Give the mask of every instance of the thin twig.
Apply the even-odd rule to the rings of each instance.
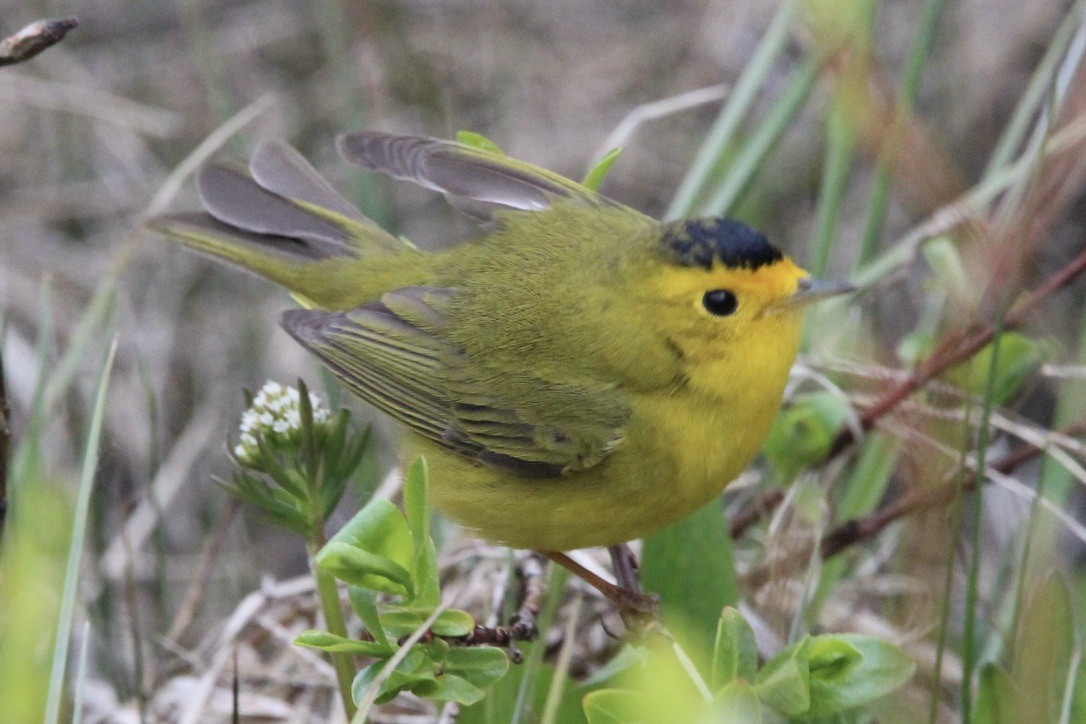
[[[542,561],[542,557],[535,553],[530,553],[518,568],[518,574],[523,581],[522,590],[522,602],[510,625],[510,629],[516,640],[533,640],[538,634],[536,619],[539,613],[546,590],[545,581],[545,569]]]
[[[68,32],[78,26],[78,21],[74,16],[65,18],[43,19],[28,24],[16,33],[0,41],[0,66],[4,66],[27,61],[62,40]]]
[[[179,607],[166,637],[176,642],[180,640],[196,615],[211,577],[215,570],[213,564],[216,559],[240,505],[236,498],[231,497],[215,524],[210,536],[200,553],[193,579]]]
[[[775,510],[785,498],[785,493],[779,489],[775,489],[768,492],[745,510],[737,514],[730,523],[730,534],[733,539],[740,538],[748,528]]]
[[[893,387],[860,416],[860,426],[865,431],[871,430],[881,418],[893,411],[903,402],[928,382],[971,357],[993,340],[995,333],[995,326],[988,326],[976,331],[960,331],[948,334],[929,357],[917,367],[911,375]],[[1006,330],[1018,328],[1040,304],[1072,282],[1086,270],[1086,249],[1013,307],[1007,315],[1002,326]],[[841,428],[832,448],[830,457],[836,456],[858,440],[851,427]]]
[[[948,485],[934,492],[923,494],[912,492],[904,494],[889,504],[872,514],[844,522],[829,532],[824,538],[821,546],[823,558],[829,558],[854,545],[877,535],[890,524],[906,516],[945,505],[951,501],[957,493],[956,486]],[[1027,443],[1020,446],[991,463],[990,468],[999,473],[1008,474],[1022,464],[1045,451],[1043,447]],[[1075,435],[1086,431],[1086,420],[1081,420],[1061,430],[1062,435]],[[975,486],[972,478],[962,485],[963,490],[971,490]]]
[[[725,99],[730,89],[727,84],[719,84],[686,92],[673,96],[637,106],[620,121],[592,156],[596,163],[614,149],[623,146],[638,127],[644,122],[661,118],[680,112]]]

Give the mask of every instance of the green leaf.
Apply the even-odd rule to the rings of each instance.
[[[808,663],[805,651],[809,638],[800,643],[786,649],[769,662],[756,676],[754,687],[762,703],[785,716],[797,716],[807,713],[811,704],[810,685]]]
[[[367,631],[380,643],[391,648],[391,643],[387,637],[381,625],[376,603],[376,593],[372,590],[348,584],[348,596],[353,609],[358,616]]]
[[[437,635],[445,637],[459,637],[468,635],[474,630],[476,623],[474,618],[465,611],[454,609],[448,609],[439,614],[431,627],[431,631]]]
[[[344,545],[376,556],[395,565],[384,572],[373,571],[378,575],[389,578],[399,584],[399,588],[393,588],[373,577],[357,576],[353,579],[343,578],[347,582],[385,592],[403,595],[413,595],[415,588],[410,572],[414,568],[413,540],[403,515],[391,502],[381,499],[371,501],[332,537],[316,558],[319,565],[330,547]],[[406,585],[402,579],[402,573],[407,575]]]
[[[594,191],[598,191],[609,169],[618,158],[622,151],[620,147],[612,149],[596,163],[593,167],[586,175],[582,183],[586,187]]]
[[[428,502],[428,472],[425,457],[419,456],[412,463],[405,476],[404,497],[404,505],[407,523],[413,541],[413,565],[414,579],[418,592],[413,603],[430,607],[436,607],[440,600],[440,589],[436,559],[436,550],[430,534],[430,520]]]
[[[1017,693],[1008,673],[996,664],[988,663],[980,669],[976,703],[972,713],[973,721],[977,724],[1002,724],[1015,721],[1012,717],[1016,709]]]
[[[605,689],[589,693],[583,700],[583,709],[589,724],[638,724],[646,721],[643,714],[651,708],[650,696],[644,693],[625,689]]]
[[[459,143],[500,155],[505,155],[498,145],[486,137],[480,134],[471,131],[461,130],[456,133],[456,139]]]
[[[850,414],[850,407],[847,401],[827,390],[798,396],[793,404],[778,415],[770,431],[763,448],[766,457],[773,466],[786,479],[791,478],[802,468],[822,461],[829,452],[840,429],[847,421]]]
[[[941,285],[957,305],[969,305],[976,296],[971,290],[973,286],[965,269],[959,251],[948,236],[940,236],[929,240],[922,248],[922,254]]]
[[[808,645],[818,652],[818,666],[810,669],[810,716],[827,716],[872,702],[901,686],[911,678],[915,669],[914,661],[901,649],[890,643],[874,637],[857,634],[835,634],[808,638]],[[856,654],[842,647],[842,643],[859,654],[858,660]]]
[[[409,635],[418,629],[430,615],[431,610],[401,607],[388,607],[379,617],[380,625],[389,636],[398,637]],[[466,636],[474,630],[475,620],[471,615],[461,610],[449,609],[441,613],[433,623],[430,630],[436,635],[444,637],[459,637]]]
[[[738,679],[753,680],[756,674],[758,652],[753,630],[738,610],[729,606],[723,609],[718,622],[710,684],[711,690],[716,691]]]
[[[679,642],[702,670],[709,671],[711,653],[707,643],[714,640],[721,609],[726,605],[734,605],[738,599],[733,562],[731,537],[719,500],[715,500],[687,518],[646,539],[642,551],[642,578],[645,588],[659,594],[665,619],[670,616],[682,623],[684,637]]]
[[[280,527],[308,537],[311,527],[311,522],[302,512],[295,507],[296,501],[288,492],[270,486],[255,475],[239,471],[234,474],[232,481],[215,478],[215,482],[233,496],[258,508],[261,515]]]
[[[510,665],[508,657],[504,650],[489,646],[459,647],[450,648],[444,659],[444,672],[460,677],[481,689],[485,689],[505,675]]]
[[[1018,332],[1003,332],[999,339],[999,354],[994,372],[993,388],[993,404],[1002,405],[1014,399],[1024,386],[1053,354],[1053,347],[1046,342],[1032,339]],[[947,372],[947,377],[951,382],[976,394],[984,394],[987,389],[995,345],[994,341],[984,347],[967,362]]]
[[[317,459],[313,412],[308,388],[303,379],[299,377],[296,385],[299,393],[299,412],[302,441],[302,453],[309,479],[315,481],[316,477]]]
[[[389,701],[402,691],[414,691],[437,687],[433,663],[421,648],[415,647],[400,661],[381,686],[380,693],[374,700],[379,704]],[[352,697],[357,704],[364,697],[366,692],[386,665],[387,660],[380,660],[358,672],[352,684]]]
[[[393,653],[393,649],[386,645],[376,642],[349,639],[323,631],[311,630],[302,633],[293,640],[295,645],[313,648],[332,653],[343,653],[374,657],[388,657]]]
[[[425,620],[424,615],[417,611],[401,609],[393,609],[380,614],[380,624],[388,636],[398,638],[409,635],[419,628]]]
[[[699,719],[705,724],[759,724],[763,721],[762,710],[758,695],[750,684],[745,679],[737,679],[727,684],[717,695],[712,702],[709,714]]]
[[[372,501],[355,514],[329,541],[345,543],[373,553],[384,555],[406,568],[411,567],[412,555],[412,541],[409,529],[402,513],[389,500],[377,499]]]
[[[428,699],[439,701],[454,701],[463,705],[471,705],[483,699],[485,695],[485,690],[474,685],[461,677],[446,672],[436,677],[435,684],[419,688],[413,692]]]
[[[350,584],[410,598],[414,592],[410,572],[389,558],[337,541],[329,541],[316,556],[317,565],[328,571],[334,576]]]
[[[1069,669],[1074,654],[1075,632],[1070,594],[1061,576],[1052,573],[1038,588],[1020,617],[1010,668],[1012,680],[1020,691],[1029,693],[1031,711],[1038,712],[1041,720],[1058,720]]]
[[[806,651],[808,662],[809,674],[812,680],[816,678],[823,681],[839,680],[847,678],[863,659],[861,652],[855,647],[837,635],[815,636],[808,640]]]
[[[260,458],[255,468],[267,475],[287,493],[297,501],[296,505],[301,507],[306,499],[306,480],[297,473],[297,471],[285,469],[282,465],[276,449],[263,434],[257,434],[257,447]]]

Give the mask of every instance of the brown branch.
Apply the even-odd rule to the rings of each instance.
[[[731,538],[736,539],[742,536],[747,529],[772,512],[783,502],[785,495],[784,491],[777,489],[772,489],[745,510],[740,512],[730,521],[729,528]]]
[[[33,22],[12,35],[0,40],[0,67],[27,61],[60,41],[73,29],[78,26],[78,20],[72,16],[67,18],[45,19]]]
[[[539,636],[536,621],[546,592],[543,559],[540,554],[532,552],[522,561],[517,572],[522,581],[521,591],[522,603],[508,626],[476,626],[469,634],[462,636],[442,636],[430,631],[424,633],[418,642],[426,643],[439,638],[452,646],[495,646],[507,649],[512,663],[521,663],[524,658],[515,643],[525,641],[533,641]],[[375,641],[373,634],[363,630],[358,638],[365,641]],[[405,637],[399,642],[400,646],[409,637]]]
[[[541,608],[543,598],[546,592],[543,561],[542,557],[533,552],[528,555],[518,569],[519,576],[522,580],[521,597],[522,603],[517,612],[513,617],[509,628],[517,636],[516,640],[534,640],[538,635],[536,620]]]
[[[971,333],[963,331],[949,334],[926,360],[920,364],[910,376],[896,385],[860,415],[860,428],[865,431],[871,430],[881,418],[893,411],[905,400],[930,381],[955,366],[967,360],[993,340],[997,327],[989,326]],[[1004,318],[1002,329],[1007,330],[1020,327],[1037,306],[1073,281],[1086,270],[1086,249],[1061,269],[1048,278],[1043,284],[1014,305]],[[834,442],[829,457],[834,457],[845,450],[856,441],[855,434],[850,426],[841,429]]]
[[[827,559],[858,543],[877,535],[893,522],[914,513],[939,507],[951,503],[958,491],[958,486],[948,485],[934,492],[925,494],[912,492],[901,495],[894,501],[872,514],[844,522],[829,532],[823,539],[821,546],[822,558]],[[1000,473],[1009,474],[1020,465],[1043,452],[1043,447],[1028,443],[1020,446],[991,463],[991,468]],[[1086,433],[1086,420],[1081,420],[1060,430],[1061,434],[1071,436]],[[970,477],[962,483],[961,490],[973,490],[976,478]]]

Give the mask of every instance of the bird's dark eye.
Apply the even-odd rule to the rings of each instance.
[[[734,313],[737,309],[738,305],[738,301],[734,293],[728,290],[722,289],[707,291],[703,297],[702,303],[706,310],[710,313],[717,316],[728,316]]]

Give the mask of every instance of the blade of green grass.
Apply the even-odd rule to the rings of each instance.
[[[546,596],[537,621],[538,637],[532,646],[523,665],[524,669],[509,724],[517,724],[533,720],[531,709],[534,698],[534,688],[539,678],[539,674],[546,648],[547,635],[553,624],[558,610],[563,600],[569,572],[561,566],[550,564],[546,579]]]
[[[925,10],[911,48],[900,90],[894,124],[889,133],[891,154],[881,153],[869,204],[869,212],[865,222],[864,233],[855,266],[858,269],[867,263],[875,253],[882,232],[886,209],[888,205],[891,176],[890,162],[896,141],[915,104],[924,67],[930,55],[934,36],[943,5],[943,0],[928,0]]]
[[[80,563],[84,546],[91,493],[98,462],[100,438],[103,424],[105,400],[118,341],[114,337],[100,371],[98,387],[87,437],[80,477],[60,609],[54,646],[45,721],[54,724],[59,721],[68,651],[79,579]]]
[[[583,598],[577,593],[570,609],[563,643],[555,667],[555,671],[549,687],[540,724],[556,724],[557,713],[562,702],[565,685],[568,679],[569,673],[576,636],[576,628],[579,622],[579,615]]]
[[[112,313],[116,287],[116,272],[113,272],[99,285],[75,327],[67,347],[50,374],[46,374],[49,344],[52,336],[51,285],[49,281],[44,282],[41,312],[39,323],[38,364],[42,372],[39,377],[39,386],[35,393],[25,438],[33,444],[22,446],[22,454],[16,459],[12,480],[16,481],[27,478],[32,473],[27,466],[34,463],[41,436],[54,408],[69,389],[89,345],[100,338],[108,317]]]
[[[686,518],[644,540],[641,556],[641,578],[646,589],[659,595],[665,619],[671,615],[679,624],[678,631],[686,633],[696,641],[713,641],[721,610],[728,605],[736,605],[739,595],[735,574],[731,537],[719,499],[714,501]],[[689,649],[696,654],[708,646],[696,646]],[[697,661],[700,666],[708,661]]]
[[[851,171],[855,141],[855,129],[852,122],[846,117],[841,106],[842,100],[837,100],[826,121],[827,127],[825,157],[815,220],[816,233],[812,243],[811,261],[808,268],[815,277],[825,276],[832,247],[836,237],[837,224],[841,206]]]
[[[809,97],[820,69],[820,61],[812,56],[802,61],[794,71],[781,95],[766,117],[761,122],[739,152],[720,186],[701,209],[701,213],[726,215],[731,211],[744,194],[769,153],[776,145]]]
[[[994,406],[995,385],[1002,338],[1002,314],[996,324],[996,334],[991,345],[991,355],[981,413],[977,445],[972,524],[972,538],[967,579],[963,633],[961,708],[964,724],[968,724],[972,719],[973,689],[973,674],[977,667],[976,624],[976,609],[978,605],[979,574],[981,554],[981,525],[986,458],[990,441],[990,420]]]
[[[13,490],[24,480],[37,479],[41,476],[41,440],[48,417],[43,404],[48,378],[44,371],[48,368],[48,360],[52,337],[52,278],[48,274],[43,278],[40,296],[38,322],[38,335],[36,347],[36,358],[38,374],[31,400],[30,411],[21,443],[16,449],[11,462],[9,479]]]
[[[999,139],[986,166],[983,177],[989,177],[1009,163],[1020,146],[1027,130],[1031,119],[1037,112],[1043,100],[1049,91],[1055,71],[1066,52],[1076,29],[1082,24],[1083,3],[1079,2],[1071,9],[1047,46],[1045,53],[1031,77],[1026,89],[1022,95],[1004,132]]]
[[[714,169],[732,144],[741,122],[749,110],[775,60],[787,43],[791,27],[799,6],[798,0],[788,0],[782,4],[758,46],[742,72],[721,112],[690,167],[666,213],[666,218],[671,219],[689,216],[694,213],[696,202],[709,180]]]
[[[77,669],[73,685],[72,703],[73,702],[72,724],[81,724],[83,709],[83,690],[86,677],[87,662],[90,634],[90,621],[86,620],[83,625]]]

